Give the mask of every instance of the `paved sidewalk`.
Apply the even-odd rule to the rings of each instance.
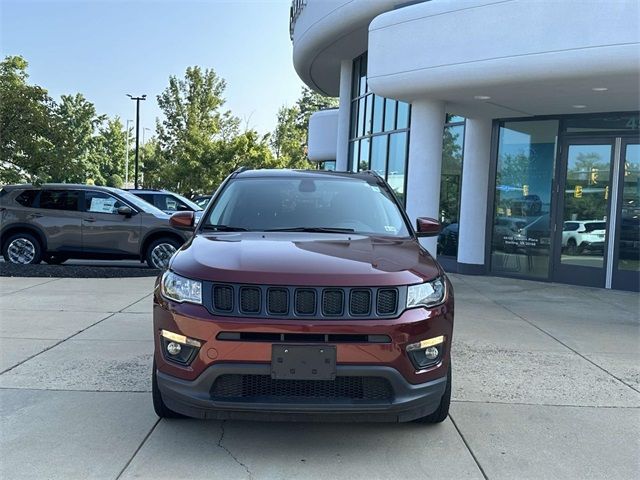
[[[125,479],[273,479],[290,478],[407,479],[412,478],[471,479],[629,479],[640,478],[640,298],[639,294],[508,279],[451,275],[456,295],[456,324],[454,332],[454,394],[450,418],[440,425],[394,424],[328,424],[177,420],[158,420],[151,407],[150,382],[152,348],[151,294],[154,278],[94,279],[0,278],[0,478]]]

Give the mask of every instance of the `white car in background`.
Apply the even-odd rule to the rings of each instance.
[[[586,250],[603,250],[606,234],[606,222],[602,220],[577,220],[575,221],[565,221],[562,234],[562,245],[563,249],[567,254],[572,255],[580,254]]]

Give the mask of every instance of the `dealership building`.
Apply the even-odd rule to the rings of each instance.
[[[470,274],[495,275],[637,291],[640,286],[640,2],[634,0],[597,1],[593,0],[442,0],[420,1],[384,0],[293,0],[289,15],[294,67],[303,82],[316,91],[339,98],[339,108],[315,113],[309,123],[308,156],[324,168],[345,171],[373,170],[385,178],[405,205],[410,217],[427,216],[439,219],[444,227],[438,238],[420,240],[447,270]]]

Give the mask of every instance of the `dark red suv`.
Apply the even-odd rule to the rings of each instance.
[[[438,235],[438,221],[420,217],[416,233],[387,183],[375,173],[343,173],[316,171],[238,170],[223,183],[208,206],[191,239],[173,256],[169,269],[157,281],[154,299],[155,352],[153,378],[153,397],[156,413],[163,418],[184,415],[203,418],[328,419],[442,422],[447,416],[451,392],[450,350],[452,337],[454,304],[452,287],[440,266],[419,243],[417,237]],[[193,212],[177,212],[171,219],[174,226],[193,228]]]

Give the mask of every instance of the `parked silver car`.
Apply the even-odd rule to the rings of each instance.
[[[0,243],[2,255],[6,261],[21,264],[36,264],[43,260],[51,264],[59,264],[71,258],[114,259],[140,259],[153,268],[166,268],[171,257],[191,234],[172,228],[169,224],[169,215],[124,190],[106,187],[68,184],[47,184],[39,186],[24,185],[8,185],[0,189]]]

